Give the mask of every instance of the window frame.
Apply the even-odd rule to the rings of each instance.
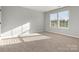
[[[51,26],[51,19],[50,22],[50,28],[58,28],[58,24],[57,23],[57,27],[55,27]],[[57,14],[57,22],[58,20],[58,14],[57,13],[53,13],[53,14]],[[51,15],[51,14],[50,13],[50,15]],[[49,15],[49,17],[50,17],[50,16]]]
[[[50,15],[53,14],[57,13],[55,14],[57,14],[57,18],[58,22],[57,21],[58,25],[57,23],[58,27],[56,28],[61,29],[69,29],[69,18],[68,21],[68,27],[61,27],[60,25],[59,14],[61,12],[63,12],[68,11],[68,19],[69,17],[69,11],[68,10],[63,10],[65,11],[61,11],[53,13],[52,13],[49,15],[49,18],[52,17]],[[50,21],[50,28],[55,28],[51,26],[51,19]]]

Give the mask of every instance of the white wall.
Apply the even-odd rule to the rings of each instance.
[[[43,24],[44,26],[44,14],[43,13],[32,10],[22,7],[16,6],[3,6],[2,9],[2,22],[1,29],[2,29],[1,33],[4,33],[19,26],[20,26],[29,22],[31,24],[30,31],[31,32],[42,32],[44,29]]]
[[[43,13],[32,10],[26,8],[20,7],[16,6],[18,7],[13,6],[15,7],[9,6],[3,6],[2,9],[2,20],[1,18],[2,24],[1,29],[2,31],[1,32],[3,33],[15,28],[22,25],[27,23],[30,22],[31,24],[31,30],[29,31],[34,32],[40,32],[45,30],[45,31],[58,33],[67,35],[77,37],[79,38],[79,26],[78,28],[79,24],[79,12],[78,14],[79,10],[79,7],[78,6],[76,7],[71,6],[73,7],[66,7],[54,10],[50,11],[45,13],[45,16]],[[50,23],[49,17],[48,17],[50,13],[54,13],[58,11],[63,11],[64,10],[69,10],[70,14],[70,15],[69,19],[70,17],[69,22],[69,29],[53,29],[55,28],[51,29],[49,26],[49,21]]]
[[[0,12],[0,23],[1,21],[1,11]],[[0,35],[1,33],[1,23],[0,25]],[[1,5],[0,8],[1,9]]]
[[[75,6],[77,7],[73,6],[71,7],[66,7],[54,10],[50,11],[45,13],[45,21],[46,19],[45,24],[45,31],[58,33],[61,34],[67,35],[79,38],[79,6]],[[54,29],[56,28],[51,29],[49,26],[50,21],[49,18],[49,14],[54,13],[60,11],[64,11],[65,10],[69,10],[70,15],[69,18],[69,29]]]
[[[0,12],[0,23],[1,21],[1,10]],[[0,25],[0,35],[1,33],[1,23]]]

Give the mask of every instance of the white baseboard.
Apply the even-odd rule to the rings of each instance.
[[[79,37],[77,36],[75,36],[68,34],[56,32],[47,31],[49,32],[59,34],[68,36],[72,37],[77,38],[79,39]]]

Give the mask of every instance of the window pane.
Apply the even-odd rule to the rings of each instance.
[[[53,14],[50,14],[50,26],[54,28],[57,28],[58,26],[57,14],[57,13]]]
[[[66,27],[67,28],[68,27],[69,17],[69,11],[62,11],[64,12],[59,12],[58,14],[59,26],[60,27]]]

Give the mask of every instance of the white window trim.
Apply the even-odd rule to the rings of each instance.
[[[60,12],[56,12],[57,14],[58,25],[58,27],[52,27],[51,24],[51,19],[50,22],[50,28],[59,29],[69,29],[69,20],[68,23],[68,27],[60,27],[60,22],[59,21],[61,20],[58,20],[59,15],[58,14]],[[62,11],[61,10],[61,12],[62,12]]]

